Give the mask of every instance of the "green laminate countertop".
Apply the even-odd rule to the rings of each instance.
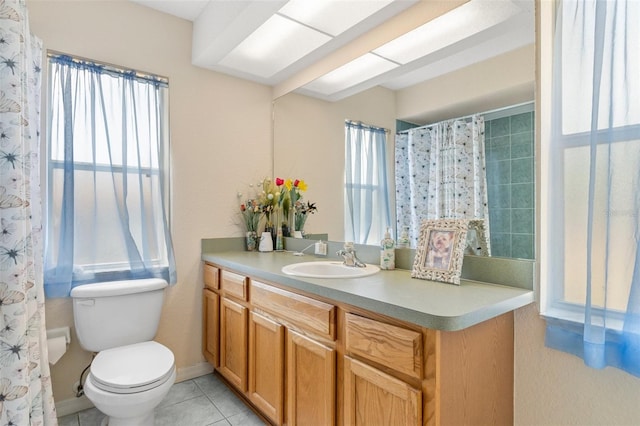
[[[262,253],[258,252],[236,251],[202,252],[202,260],[251,277],[277,283],[294,290],[301,290],[308,293],[361,308],[432,329],[451,331],[463,329],[527,305],[534,301],[534,294],[532,290],[461,279],[461,286],[411,278],[410,271],[404,270],[382,271],[372,276],[347,279],[330,279],[306,278],[287,275],[281,272],[282,267],[292,263],[328,260],[312,256],[297,257],[290,252],[274,252]]]

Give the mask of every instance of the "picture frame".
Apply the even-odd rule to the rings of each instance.
[[[490,248],[490,241],[488,237],[487,224],[484,219],[473,219],[468,221],[467,235],[466,236],[467,244],[464,253],[477,256],[490,256],[491,251]]]
[[[459,285],[464,253],[467,243],[466,237],[470,221],[466,219],[427,219],[422,222],[420,230],[419,240],[411,275],[414,278],[437,281]]]

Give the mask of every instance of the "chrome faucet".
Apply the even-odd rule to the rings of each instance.
[[[344,260],[343,265],[351,267],[367,267],[364,263],[357,258],[353,243],[351,242],[346,242],[343,249],[336,252],[337,255],[342,257]]]

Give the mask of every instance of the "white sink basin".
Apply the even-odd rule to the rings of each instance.
[[[379,266],[367,264],[366,267],[352,267],[346,266],[340,261],[315,261],[311,262],[305,262],[292,264],[282,267],[282,273],[301,277],[318,278],[355,278],[373,275],[380,271]]]

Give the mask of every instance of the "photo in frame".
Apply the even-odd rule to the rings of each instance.
[[[414,278],[444,282],[459,285],[464,253],[467,243],[466,237],[469,226],[469,219],[439,219],[431,220],[427,219],[423,221],[421,225],[418,245],[411,275]]]

